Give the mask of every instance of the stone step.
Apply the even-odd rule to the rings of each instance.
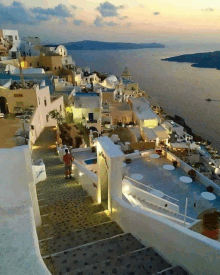
[[[163,275],[189,275],[191,274],[186,271],[180,266],[175,266],[177,267],[172,267],[166,270],[164,270],[160,272],[153,274],[155,275],[157,274],[160,275],[158,274]]]
[[[78,230],[74,232],[71,232],[66,235],[65,234],[48,239],[45,239],[45,241],[40,241],[39,244],[41,252],[42,257],[43,256],[66,250],[96,241],[105,239],[123,233],[122,229],[118,226],[116,222],[108,222],[106,223],[87,228],[82,230]]]
[[[90,227],[104,223],[110,221],[110,218],[103,212],[96,213],[92,214],[88,214],[86,217],[82,215],[76,216],[71,216],[71,211],[67,211],[69,212],[64,213],[62,217],[55,219],[57,221],[52,221],[50,224],[49,221],[51,221],[51,217],[50,215],[43,217],[42,216],[43,225],[37,228],[38,239],[41,240],[46,238],[58,236],[62,235],[66,235],[74,231],[85,228]],[[47,223],[46,220],[48,221]]]
[[[134,275],[153,274],[166,268],[171,267],[171,265],[166,261],[152,248],[143,248],[138,251],[134,251],[123,255],[114,257],[115,258],[105,260],[81,269],[74,270],[70,272],[66,273],[61,274],[78,275],[87,275],[110,274],[127,275],[129,274]]]
[[[58,201],[55,203],[51,205],[47,205],[46,200],[44,207],[40,207],[40,213],[41,215],[48,214],[56,213],[60,213],[61,214],[66,212],[64,211],[72,211],[73,214],[78,212],[85,213],[93,213],[104,210],[103,206],[100,204],[95,204],[90,196],[86,197],[84,197],[68,201],[62,200]],[[42,199],[43,197],[39,198]]]
[[[54,205],[60,204],[64,205],[68,203],[73,200],[88,196],[87,192],[79,185],[80,186],[74,186],[74,189],[68,192],[69,191],[60,188],[58,193],[57,190],[52,190],[49,192],[42,189],[39,191],[38,198],[39,203],[40,207],[42,205],[41,200],[43,200],[44,204],[50,205]],[[42,193],[42,195],[39,194]]]
[[[68,272],[72,272],[78,269],[82,269],[90,265],[94,265],[99,266],[99,262],[113,260],[114,258],[123,254],[126,254],[132,251],[140,249],[144,247],[138,240],[129,233],[125,233],[120,235],[100,241],[92,243],[67,251],[63,252],[51,257],[58,274],[64,274]]]

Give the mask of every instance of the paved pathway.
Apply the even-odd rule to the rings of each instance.
[[[179,274],[183,275],[187,273],[178,267],[178,272],[152,248],[147,248],[129,233],[124,233],[120,227],[107,216],[102,205],[94,204],[93,200],[79,184],[79,183],[71,179],[65,180],[63,164],[60,164],[56,151],[55,145],[55,129],[51,128],[46,128],[39,137],[35,145],[32,155],[33,160],[42,158],[46,166],[47,179],[37,184],[37,190],[38,198],[42,220],[42,225],[37,230],[41,254],[51,274],[57,275],[68,274],[76,275],[88,274],[92,275],[101,274],[118,274],[122,275],[151,274],[155,274],[165,269],[170,268],[164,274]]]

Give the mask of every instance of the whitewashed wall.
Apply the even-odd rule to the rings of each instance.
[[[154,247],[161,254],[174,265],[178,265],[185,266],[193,275],[208,275],[219,274],[220,244],[219,243],[204,236],[174,223],[166,219],[155,215],[151,213],[131,206],[118,197],[112,197],[112,217],[126,232],[130,232],[139,239],[140,239],[142,243],[149,247],[150,246]]]
[[[39,275],[44,274],[50,274],[41,257],[38,242],[36,227],[41,225],[41,220],[35,185],[31,163],[31,157],[29,147],[29,145],[15,147],[4,149],[0,149],[0,173],[1,177],[0,182],[0,212],[1,218],[0,235],[5,237],[1,241],[1,249],[3,262],[1,264],[1,270],[2,274],[14,275],[33,274]]]

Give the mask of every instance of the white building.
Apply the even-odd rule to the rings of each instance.
[[[81,123],[89,129],[91,128],[92,129],[96,128],[97,131],[100,135],[101,131],[101,126],[100,105],[100,98],[99,94],[95,93],[76,93],[73,91],[71,95],[69,97],[71,104],[70,102],[71,111],[73,114],[73,119],[75,122],[79,122]]]
[[[12,47],[10,49],[8,53],[8,56],[2,57],[1,56],[1,60],[14,59],[16,59],[18,57],[18,53],[20,49],[20,45],[21,43],[18,32],[17,30],[12,30],[0,29],[0,37],[2,37],[2,38],[10,43]]]
[[[144,98],[129,98],[129,101],[127,102],[130,102],[134,115],[134,122],[138,124],[141,128],[145,127],[152,128],[156,127],[160,123],[160,119],[152,110],[148,101]]]
[[[45,48],[50,52],[55,53],[64,57],[65,56],[67,56],[67,48],[66,50],[65,46],[56,44],[50,44],[42,46]]]

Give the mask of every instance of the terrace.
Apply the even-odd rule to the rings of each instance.
[[[179,167],[173,170],[168,170],[164,169],[164,165],[172,165],[171,161],[162,156],[155,159],[150,157],[150,153],[148,156],[136,159],[132,159],[132,162],[124,167],[124,173],[127,177],[132,178],[134,174],[140,174],[138,181],[141,183],[136,185],[134,181],[131,183],[138,187],[138,188],[146,190],[143,185],[145,185],[160,191],[169,196],[178,200],[178,203],[176,202],[179,206],[179,212],[183,215],[185,210],[186,198],[188,198],[187,216],[196,219],[199,213],[205,209],[214,208],[220,209],[220,198],[217,194],[215,200],[208,200],[204,199],[201,195],[202,192],[206,192],[206,187],[197,180],[190,183],[186,183],[182,182],[179,178],[183,176],[189,176],[183,169]]]

